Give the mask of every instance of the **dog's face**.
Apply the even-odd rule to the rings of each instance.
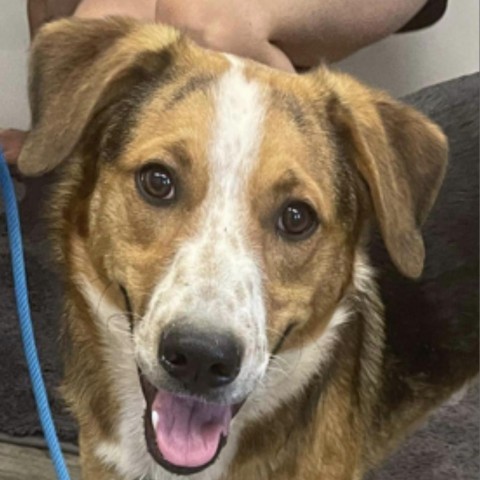
[[[395,264],[407,275],[418,276],[424,259],[419,228],[435,198],[446,165],[443,135],[421,115],[340,75],[323,70],[304,76],[289,75],[221,54],[200,50],[170,29],[112,20],[84,22],[66,21],[47,27],[37,40],[32,59],[32,92],[33,129],[19,162],[27,173],[51,168],[68,156],[73,157],[62,216],[67,260],[74,273],[93,285],[92,272],[106,284],[122,291],[131,319],[133,358],[118,358],[137,367],[146,403],[145,428],[149,452],[163,467],[178,473],[192,473],[206,468],[214,461],[226,439],[233,416],[250,401],[276,406],[286,398],[271,388],[279,368],[287,375],[292,352],[310,351],[299,367],[301,379],[291,379],[288,396],[304,385],[317,368],[322,342],[343,319],[342,302],[354,284],[356,259],[361,253],[364,228],[373,211]]]

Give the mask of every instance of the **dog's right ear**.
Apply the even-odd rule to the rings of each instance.
[[[31,131],[27,137],[18,161],[20,171],[27,175],[37,175],[53,169],[71,154],[80,140],[87,125],[97,112],[125,94],[132,86],[145,81],[161,78],[172,62],[174,47],[180,43],[181,35],[170,27],[144,24],[124,18],[110,18],[99,20],[89,20],[71,19],[54,22],[43,27],[33,43],[30,62],[29,94],[32,118]]]

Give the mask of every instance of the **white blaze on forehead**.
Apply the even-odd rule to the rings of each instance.
[[[215,88],[216,113],[213,128],[213,136],[209,153],[211,179],[209,187],[210,201],[215,200],[211,196],[221,192],[226,199],[234,198],[239,201],[241,196],[246,194],[248,186],[247,182],[249,174],[258,160],[258,152],[263,133],[263,124],[265,113],[264,100],[260,86],[256,82],[247,80],[243,74],[241,66],[235,62],[232,67],[219,81]]]
[[[203,213],[197,240],[205,241],[217,251],[224,247],[234,248],[236,254],[247,260],[252,260],[253,256],[245,236],[251,222],[249,200],[249,183],[253,169],[258,161],[259,148],[263,133],[263,123],[265,111],[263,95],[260,86],[256,83],[245,78],[240,64],[236,61],[230,70],[222,76],[214,89],[215,117],[212,127],[212,136],[208,150],[209,172],[209,186],[208,193],[203,205]]]
[[[245,77],[240,60],[234,60],[230,68],[212,88],[215,113],[207,146],[209,181],[207,194],[201,205],[195,233],[180,246],[167,273],[160,281],[154,292],[143,324],[139,327],[137,341],[139,358],[143,369],[155,376],[157,352],[152,337],[152,327],[157,324],[156,332],[163,329],[167,323],[180,319],[222,331],[228,330],[244,343],[245,349],[243,368],[235,384],[235,395],[246,393],[239,391],[250,388],[266,366],[268,360],[264,304],[262,290],[262,270],[248,234],[253,219],[250,210],[249,186],[251,176],[258,161],[259,149],[263,134],[263,123],[265,115],[265,103],[261,86]],[[150,349],[144,350],[149,343]]]

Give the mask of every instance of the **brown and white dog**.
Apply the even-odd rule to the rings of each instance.
[[[23,172],[36,175],[64,163],[51,207],[54,239],[65,274],[66,302],[64,321],[65,397],[77,420],[84,480],[132,479],[170,480],[189,473],[194,480],[357,480],[395,446],[406,432],[473,374],[468,371],[433,388],[424,378],[408,378],[409,393],[394,400],[397,369],[385,346],[384,315],[366,248],[372,221],[376,219],[392,261],[405,276],[418,277],[422,272],[424,249],[420,228],[435,200],[446,169],[448,146],[440,129],[416,111],[345,76],[322,68],[302,76],[279,72],[250,61],[200,49],[171,28],[122,19],[64,20],[45,26],[33,44],[30,87],[33,127],[18,162]]]

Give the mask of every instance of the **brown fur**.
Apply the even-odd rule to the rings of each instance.
[[[267,276],[266,289],[270,348],[280,344],[282,351],[301,347],[320,337],[342,298],[354,313],[354,319],[340,327],[336,349],[327,366],[309,381],[307,388],[269,417],[247,424],[236,457],[222,480],[360,479],[369,468],[380,460],[416,422],[460,385],[453,383],[433,393],[424,383],[412,381],[413,398],[393,411],[384,411],[381,392],[385,373],[383,311],[373,280],[359,286],[354,263],[362,258],[371,220],[375,215],[391,257],[402,273],[415,278],[422,272],[424,250],[420,230],[440,186],[446,165],[446,141],[439,129],[417,112],[342,75],[323,69],[301,77],[279,73],[249,62],[246,74],[265,86],[270,95],[260,159],[250,187],[252,225],[249,234],[260,255]],[[94,316],[83,299],[78,282],[79,272],[97,286],[112,303],[127,311],[120,288],[128,291],[135,322],[143,315],[152,289],[166,270],[179,244],[194,230],[208,183],[206,149],[207,127],[213,116],[213,107],[207,85],[229,68],[222,55],[202,51],[166,27],[145,25],[119,19],[100,21],[61,21],[43,28],[33,46],[31,77],[33,128],[20,158],[20,168],[31,175],[53,168],[68,158],[51,205],[54,241],[66,275],[65,352],[65,397],[80,425],[80,445],[84,479],[121,479],[94,456],[95,445],[102,439],[115,441],[113,423],[118,407],[108,371],[102,359],[105,349]],[[181,208],[159,211],[140,200],[131,177],[136,168],[159,156],[182,172]],[[321,215],[321,233],[292,246],[271,233],[275,214],[285,196],[308,198]]]

